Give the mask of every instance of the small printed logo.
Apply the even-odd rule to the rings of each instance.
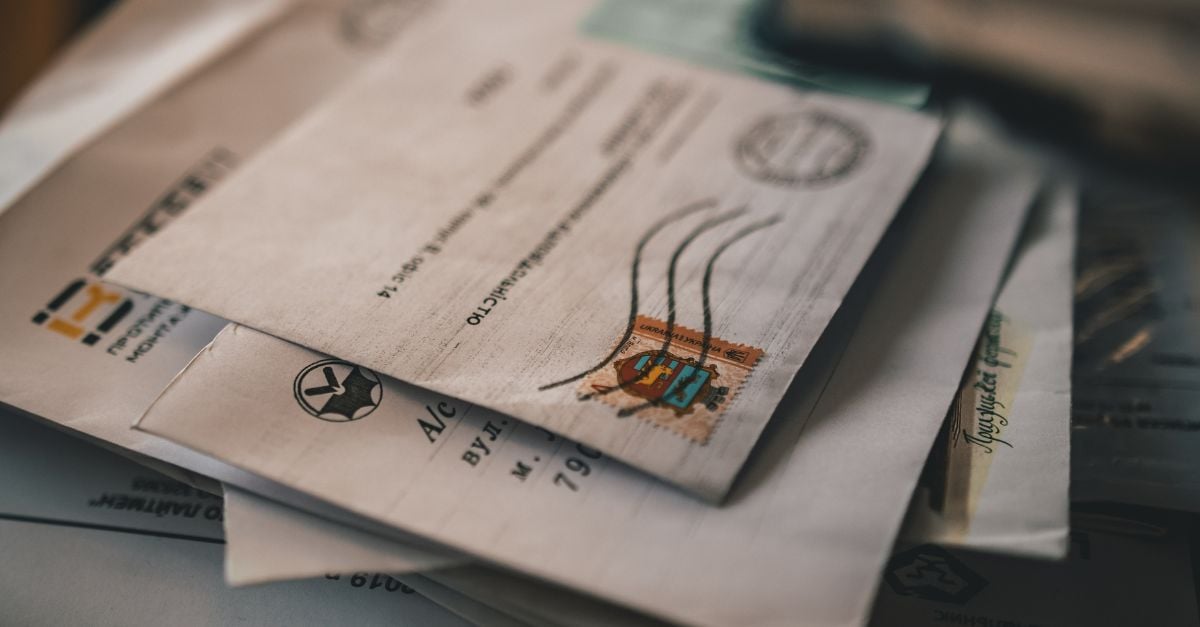
[[[185,211],[191,204],[225,176],[235,166],[236,158],[226,149],[216,148],[162,195],[89,266],[89,275],[72,281],[32,316],[33,324],[88,346],[94,346],[120,323],[128,318],[135,307],[135,301],[129,292],[102,283],[102,278],[119,261],[145,241],[159,232]],[[107,351],[115,355],[124,342],[137,336],[128,335],[118,339]],[[171,316],[168,322],[172,326],[180,321],[187,310],[181,307],[179,317]],[[158,315],[158,309],[152,309],[143,320],[147,323]],[[137,302],[149,302],[149,296],[139,294]],[[161,306],[169,305],[170,301],[160,300]],[[153,338],[147,346],[153,347]]]
[[[926,544],[905,551],[892,556],[885,574],[885,580],[896,594],[916,597],[925,600],[963,605],[981,591],[989,583],[944,549],[936,545]]]
[[[303,409],[314,417],[331,422],[347,422],[361,419],[373,412],[379,405],[382,397],[382,386],[378,374],[368,369],[336,359],[326,359],[309,365],[300,371],[294,382],[294,396]]]
[[[70,283],[31,319],[34,323],[73,340],[80,340],[83,344],[91,346],[96,344],[104,334],[112,330],[133,308],[133,303],[121,292],[87,279],[79,279]]]
[[[821,111],[803,111],[764,117],[756,123],[740,137],[735,146],[736,161],[748,175],[763,182],[784,186],[809,186],[839,181],[850,175],[859,165],[869,146],[867,135],[854,124],[835,115]]]

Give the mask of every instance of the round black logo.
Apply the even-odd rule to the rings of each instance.
[[[852,123],[834,115],[823,111],[802,111],[765,117],[753,125],[738,141],[735,148],[737,162],[748,175],[762,181],[784,186],[815,185],[842,180],[858,167],[870,144],[865,133]]]
[[[323,420],[334,422],[347,422],[361,419],[375,410],[381,402],[382,386],[379,376],[374,371],[340,360],[328,359],[313,363],[301,370],[294,382],[294,395],[298,403],[311,415]]]

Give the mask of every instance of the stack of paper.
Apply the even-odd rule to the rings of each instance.
[[[54,430],[6,412],[0,416],[0,464],[7,478],[0,490],[0,545],[10,566],[0,578],[5,601],[0,612],[6,625],[84,624],[125,625],[158,623],[181,624],[325,624],[347,622],[364,625],[469,625],[414,592],[413,588],[386,574],[367,573],[246,590],[229,590],[220,582],[223,507],[222,500]]]
[[[904,593],[905,555],[925,565],[959,560],[936,546],[1054,560],[1067,556],[1072,281],[1077,196],[1072,185],[1039,177],[1036,166],[965,110],[918,110],[926,89],[781,65],[736,35],[747,3],[509,2],[315,0],[212,7],[226,22],[190,70],[161,74],[161,93],[82,147],[53,158],[61,163],[0,214],[0,402],[29,415],[0,415],[10,469],[29,484],[7,486],[1,511],[23,552],[61,541],[98,564],[106,542],[72,529],[173,539],[168,547],[108,546],[115,553],[164,551],[164,564],[94,588],[80,605],[57,609],[72,621],[147,577],[167,595],[186,595],[186,585],[155,576],[200,546],[225,542],[225,578],[232,586],[320,577],[242,601],[278,623],[276,604],[289,604],[287,623],[374,620],[376,610],[416,624],[912,624],[885,591]],[[184,620],[231,622],[226,592],[209,588]],[[29,422],[32,416],[156,469],[154,473]],[[2,618],[53,623],[37,595]],[[397,605],[339,605],[347,587]],[[140,622],[133,612],[107,622]]]

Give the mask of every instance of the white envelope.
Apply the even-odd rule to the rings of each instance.
[[[918,487],[902,536],[913,542],[927,542],[1036,557],[1060,558],[1066,555],[1070,521],[1069,516],[1072,317],[1077,194],[1063,185],[1043,198],[1033,211],[1006,280],[982,336],[958,402],[957,418],[944,428],[925,471],[926,480]]]
[[[172,383],[138,426],[372,520],[461,549],[493,562],[665,619],[702,624],[793,624],[797,617],[817,626],[865,622],[875,584],[934,436],[954,395],[1034,190],[1034,180],[1007,162],[991,160],[985,146],[969,141],[951,147],[899,221],[794,388],[725,507],[707,506],[595,451],[485,409],[404,384],[243,327],[229,327]],[[296,397],[297,374],[330,368],[337,383],[361,377],[371,410],[356,421],[332,422],[310,415]],[[462,457],[483,445],[491,451],[485,463],[472,464]]]
[[[963,519],[949,519],[929,506],[929,487],[919,486],[901,534],[908,542],[966,546],[983,550],[1057,558],[1065,554],[1069,529],[1067,505],[1068,472],[1063,440],[1068,430],[1072,269],[1077,201],[1072,189],[1063,186],[1035,205],[996,306],[1018,318],[1026,332],[1033,334],[1032,350],[1023,355],[1025,373],[1019,379],[1013,415],[1021,417],[1014,427],[1020,437],[1005,436],[1016,448],[1002,450],[986,479],[973,514]],[[396,542],[227,488],[228,538],[226,561],[230,584],[237,585],[260,580],[297,579],[332,570],[387,570]],[[483,568],[454,568],[429,574],[440,581],[496,606],[514,603],[515,596],[496,580],[505,576]],[[612,618],[590,606],[567,600],[573,620]],[[528,611],[544,611],[547,598],[564,599],[562,590],[553,593],[542,591]],[[938,460],[930,458],[925,470],[928,475]]]
[[[1076,195],[1064,186],[1035,206],[996,307],[1017,316],[1034,339],[1016,395],[1014,431],[1021,437],[1005,436],[1015,447],[1000,453],[980,495],[980,503],[966,522],[945,520],[938,512],[927,507],[927,488],[919,487],[901,535],[910,542],[955,545],[1000,552],[1059,558],[1066,553],[1070,521],[1067,509],[1068,464],[1063,448],[1068,427],[1071,293]],[[340,570],[387,571],[396,542],[226,487],[227,571],[234,586],[258,580],[289,580]],[[521,597],[505,588],[515,577],[484,568],[468,567],[437,570],[427,576],[495,606],[520,605]],[[560,589],[543,589],[522,607],[511,608],[511,612],[524,611],[530,622],[553,622],[553,617],[612,623],[612,610],[569,596]],[[1042,567],[1009,560],[1015,572]],[[547,607],[547,598],[568,606],[566,611]],[[632,618],[626,613],[620,620],[628,625]]]
[[[159,294],[447,395],[537,424],[715,501],[724,497],[764,426],[924,166],[939,130],[937,119],[913,111],[723,74],[582,36],[577,29],[590,3],[540,0],[435,6],[375,66],[304,120],[156,239],[140,247],[109,276],[119,283]],[[306,391],[311,413],[327,420],[355,420],[359,411]],[[306,379],[305,390],[334,389]]]

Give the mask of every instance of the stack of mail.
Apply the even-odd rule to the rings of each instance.
[[[1029,564],[1027,558],[1063,559],[1073,547],[1068,498],[1072,298],[1077,196],[965,109],[924,107],[926,88],[780,64],[740,33],[752,2],[370,0],[208,1],[174,22],[177,66],[121,65],[140,101],[89,90],[79,110],[43,88],[58,117],[95,122],[55,137],[60,151],[0,190],[14,198],[0,216],[0,402],[13,409],[0,416],[8,474],[23,476],[0,505],[4,525],[42,523],[4,537],[14,553],[66,542],[94,570],[111,554],[159,552],[173,578],[201,579],[223,542],[225,579],[233,586],[312,578],[325,581],[267,586],[244,598],[157,578],[164,599],[193,598],[181,621],[372,622],[394,610],[394,621],[418,624],[916,624],[981,591],[976,570],[998,582],[965,617],[1005,615],[1028,571],[1109,582],[1122,567],[1188,571],[1177,551],[1141,552],[1127,536],[1092,541],[1123,555],[1102,563]],[[0,156],[20,163],[22,145],[40,145],[36,99],[25,101],[0,129]],[[130,0],[81,46],[152,22],[167,2]],[[34,593],[22,604],[1,619],[70,623],[108,606],[85,599],[47,620]],[[1168,620],[1195,615],[1195,605],[1175,606],[1191,575],[1179,587],[1138,592]],[[149,566],[94,588],[97,599],[156,580]],[[1084,621],[1047,597],[1023,621]],[[63,528],[131,534],[127,548]],[[27,419],[32,417],[111,451],[76,442]],[[1189,547],[1169,520],[1171,547]],[[100,622],[138,622],[117,612]]]

